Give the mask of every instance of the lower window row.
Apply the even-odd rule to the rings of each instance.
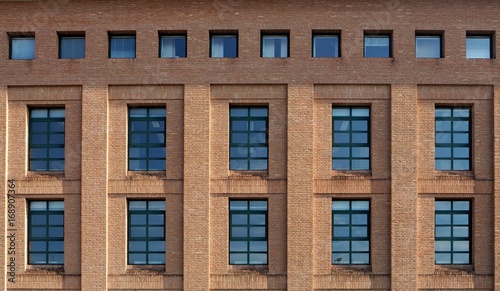
[[[229,200],[229,265],[268,265],[268,200]],[[356,264],[365,265],[370,264],[370,200],[332,200],[332,229],[331,258],[332,264]],[[165,264],[166,243],[165,228],[166,205],[164,200],[128,200],[127,226],[128,237],[127,252],[129,265],[152,265]],[[435,264],[471,264],[471,202],[467,200],[435,200]],[[64,201],[29,201],[28,217],[29,264],[40,265],[57,265],[64,264]]]

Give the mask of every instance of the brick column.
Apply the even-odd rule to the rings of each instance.
[[[288,255],[287,266],[287,290],[313,290],[313,165],[313,105],[314,87],[310,85],[292,85],[288,87],[287,120],[288,139],[287,170],[287,251]]]
[[[82,92],[82,142],[81,217],[81,290],[107,290],[107,256],[108,252],[107,205],[107,169],[108,105],[108,87],[104,84],[90,84],[84,86]]]
[[[210,85],[186,85],[184,95],[184,188],[183,192],[184,212],[184,290],[210,290],[210,284],[210,226],[210,196],[209,185],[210,181],[209,170],[210,137],[209,133],[210,127]]]
[[[494,86],[493,107],[494,120],[493,123],[494,149],[493,151],[494,155],[494,226],[494,290],[500,290],[500,210],[499,212],[500,206],[500,106],[500,86]]]
[[[392,175],[391,188],[391,290],[417,290],[417,172],[417,87],[413,85],[393,85],[391,89],[391,171]]]
[[[8,116],[7,112],[8,110],[7,87],[1,85],[0,90],[0,162],[0,194],[1,192],[0,205],[1,212],[0,219],[0,235],[1,239],[0,248],[0,290],[6,290],[6,284],[7,280],[6,273],[7,258],[6,254],[7,244],[6,238],[7,226],[6,215],[7,205],[6,201],[7,196],[6,191],[7,170],[7,134]]]

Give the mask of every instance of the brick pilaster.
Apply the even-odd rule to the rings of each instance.
[[[210,182],[209,169],[210,146],[209,142],[210,118],[210,85],[186,85],[184,99],[184,185],[183,189],[184,225],[184,290],[210,290],[210,243],[210,202],[210,195],[209,186]]]
[[[391,234],[391,290],[417,290],[417,181],[417,113],[417,87],[413,85],[393,85],[391,89],[391,170]]]
[[[288,89],[287,120],[288,145],[287,164],[287,248],[288,255],[287,264],[287,290],[313,290],[313,284],[313,159],[313,105],[314,87],[310,85],[291,85]]]
[[[108,217],[107,177],[108,169],[107,165],[108,115],[108,87],[103,84],[92,84],[83,86],[82,95],[82,154],[81,207],[81,290],[107,290],[107,283],[108,225],[107,221]]]

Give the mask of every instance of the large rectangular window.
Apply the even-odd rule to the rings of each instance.
[[[59,265],[64,264],[64,201],[28,201],[28,263],[33,265],[48,264],[50,265],[55,264]]]
[[[482,58],[487,59],[492,58],[492,47],[493,49],[492,40],[492,35],[467,35],[466,40],[466,58],[471,59],[478,58]]]
[[[391,40],[391,35],[387,34],[366,34],[364,37],[364,58],[388,58],[392,57]]]
[[[21,60],[31,60],[35,58],[35,36],[11,36],[10,39],[10,59]]]
[[[471,111],[469,107],[436,107],[435,112],[435,166],[436,170],[471,170]]]
[[[471,212],[470,201],[443,201],[437,200],[435,203],[435,264],[470,264],[471,236]]]
[[[332,205],[332,264],[370,264],[370,240],[369,236],[370,214],[370,202],[366,200],[333,200]]]
[[[415,48],[416,58],[442,58],[442,41],[440,35],[417,35],[415,39]]]
[[[289,57],[288,35],[262,35],[262,49],[261,56],[267,58],[285,58]]]
[[[370,109],[367,107],[333,107],[332,112],[333,137],[332,158],[332,169],[337,170],[370,170],[370,136],[369,132],[370,124]]]
[[[215,58],[236,58],[238,55],[238,40],[237,35],[233,34],[225,35],[217,35],[213,34],[215,35],[211,35],[211,50],[210,57]]]
[[[187,35],[160,35],[160,58],[186,58],[187,54]]]
[[[30,110],[29,129],[29,171],[64,171],[65,142],[65,108],[33,108]]]
[[[136,39],[135,35],[109,35],[109,58],[136,58]]]
[[[268,232],[267,228],[268,218],[268,208],[267,201],[263,200],[231,200],[229,207],[229,235],[230,239],[229,254],[229,258],[230,264],[237,265],[268,265],[268,260],[267,254],[268,250]]]
[[[335,58],[340,57],[340,39],[339,35],[331,34],[332,35],[324,34],[314,34],[313,37],[313,57],[318,58]]]
[[[59,59],[80,59],[85,58],[85,36],[59,36]]]
[[[129,110],[129,150],[128,155],[129,159],[129,163],[128,167],[130,171],[136,171],[140,170],[144,171],[149,170],[151,171],[156,170],[158,171],[166,169],[166,109],[161,107],[131,107]]]
[[[268,107],[230,107],[230,170],[267,170],[268,164]]]
[[[166,247],[165,236],[165,201],[136,201],[132,200],[128,202],[128,265],[144,265],[165,264],[165,251]]]

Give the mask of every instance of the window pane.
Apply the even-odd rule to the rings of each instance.
[[[11,59],[24,60],[31,60],[35,58],[35,38],[33,37],[15,37],[11,38]]]
[[[313,57],[339,57],[339,36],[335,35],[314,35],[313,38]]]
[[[284,58],[288,57],[288,36],[284,35],[263,35],[262,38],[262,57],[279,58]]]
[[[218,58],[237,58],[237,35],[215,35],[211,37],[211,57]]]
[[[185,58],[187,55],[186,36],[161,36],[160,53],[160,58]]]
[[[441,58],[441,36],[417,36],[415,42],[416,40],[416,58]]]
[[[61,59],[76,59],[85,58],[85,37],[60,37],[60,50],[59,54]]]
[[[491,58],[491,36],[467,36],[466,41],[466,58]]]
[[[390,35],[365,35],[364,44],[365,48],[364,49],[364,57],[369,58],[386,58],[391,57],[390,48]]]
[[[110,36],[110,49],[109,54],[110,58],[135,58],[135,36]]]

